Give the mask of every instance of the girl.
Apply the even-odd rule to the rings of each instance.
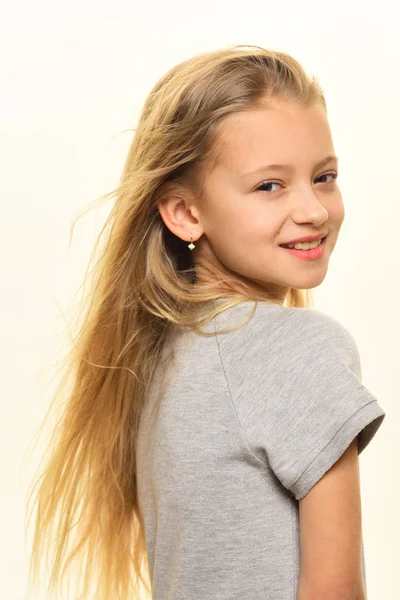
[[[71,351],[65,379],[72,382],[35,498],[38,504],[30,570],[36,582],[41,556],[52,555],[50,589],[60,586],[69,566],[79,582],[72,599],[123,600],[142,597],[143,586],[154,600],[315,600],[323,597],[350,600],[366,598],[358,456],[376,433],[386,415],[375,397],[362,383],[358,349],[352,336],[337,320],[312,308],[311,290],[324,280],[345,214],[337,179],[338,170],[323,93],[315,77],[309,78],[299,63],[287,54],[258,47],[236,46],[196,56],[170,69],[152,89],[144,105],[111,211],[107,239],[96,266],[80,332]],[[57,536],[50,551],[52,526]]]

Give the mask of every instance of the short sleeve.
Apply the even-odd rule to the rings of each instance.
[[[300,501],[313,486],[334,464],[357,435],[359,454],[367,447],[382,423],[385,413],[374,394],[362,384],[360,358],[356,343],[347,329],[331,316],[313,309],[282,308],[274,311],[259,311],[254,321],[236,339],[235,357],[230,362],[227,371],[232,397],[244,437],[251,451],[267,464],[286,488]]]

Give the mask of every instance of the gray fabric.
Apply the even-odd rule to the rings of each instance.
[[[154,600],[295,600],[300,567],[299,526],[299,501],[338,459],[358,434],[359,454],[368,445],[383,421],[385,413],[372,393],[362,384],[359,354],[355,341],[347,329],[332,317],[314,309],[298,309],[259,303],[249,322],[236,331],[207,337],[177,330],[167,346],[155,373],[141,416],[137,441],[137,474],[139,510],[144,526]],[[204,329],[210,332],[244,323],[254,306],[254,302],[244,302],[215,317]],[[165,396],[157,401],[164,375]],[[362,569],[366,588],[364,547],[362,547]]]

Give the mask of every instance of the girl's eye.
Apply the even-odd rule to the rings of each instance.
[[[274,191],[275,190],[268,190],[264,189],[264,186],[277,185],[282,185],[278,182],[270,181],[266,181],[261,184],[257,189],[265,193],[270,193]],[[317,178],[317,180],[326,177],[332,176],[333,180],[322,183],[331,183],[335,180],[336,180],[338,176],[338,172],[331,172],[322,175]]]

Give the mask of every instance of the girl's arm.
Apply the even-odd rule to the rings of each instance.
[[[299,502],[301,559],[300,576],[297,600],[365,600],[365,594],[362,577],[361,549],[362,539],[362,529],[361,506],[357,436],[339,459]]]

